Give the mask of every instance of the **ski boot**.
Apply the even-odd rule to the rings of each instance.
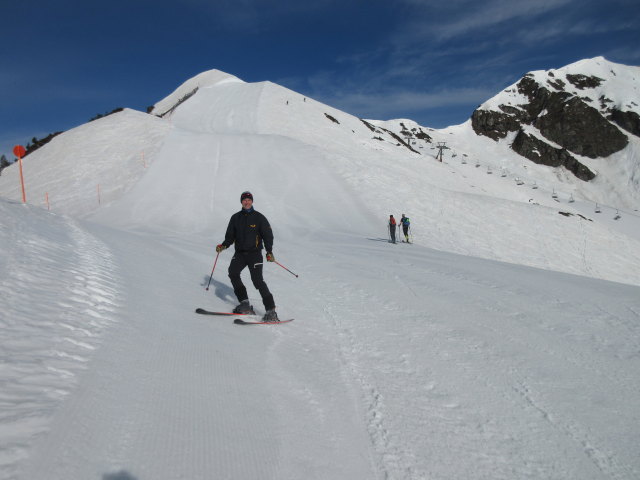
[[[263,322],[270,323],[277,322],[280,320],[279,319],[275,310],[276,309],[270,309],[272,310],[267,310],[265,314],[262,319]]]
[[[255,315],[255,312],[250,304],[248,299],[244,300],[242,300],[240,304],[233,309],[233,313],[241,314],[254,315]]]

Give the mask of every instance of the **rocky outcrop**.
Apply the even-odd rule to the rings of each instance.
[[[587,167],[581,163],[565,149],[558,149],[539,139],[520,130],[516,136],[512,145],[512,149],[517,153],[536,163],[554,167],[563,166],[581,180],[588,181],[595,178],[595,174]]]
[[[635,135],[640,135],[640,117],[634,112],[623,112],[612,107],[604,95],[597,99],[588,97],[589,90],[601,86],[605,80],[598,77],[579,74],[566,74],[562,80],[549,71],[545,82],[540,82],[540,75],[526,74],[513,88],[504,91],[504,102],[491,109],[482,107],[473,112],[471,119],[475,133],[497,140],[505,138],[511,132],[518,132],[512,145],[514,151],[534,162],[551,166],[564,166],[582,180],[588,181],[595,176],[591,170],[579,162],[572,154],[593,158],[607,157],[625,148],[629,140],[619,127]],[[540,134],[536,136],[525,133],[524,125],[534,129]],[[600,109],[593,107],[598,101]]]
[[[612,121],[625,130],[634,135],[640,137],[640,117],[637,113],[629,111],[622,111],[612,108],[610,114],[606,117]]]
[[[487,110],[478,110],[472,113],[472,127],[477,134],[486,136],[495,140],[505,138],[509,132],[519,131],[521,125],[513,114],[511,114]]]
[[[588,76],[581,74],[567,74],[566,76],[567,80],[579,89],[583,90],[595,88],[601,85],[604,81],[604,79],[594,76]]]
[[[168,114],[172,113],[175,109],[190,98],[197,93],[199,87],[195,87],[194,89],[189,92],[185,94],[174,104],[167,110],[161,113],[154,113],[155,107],[147,107],[147,113],[152,114],[152,113],[161,118]]]
[[[549,100],[544,106],[546,113],[540,115],[533,123],[544,137],[562,146],[573,153],[591,158],[606,157],[624,148],[628,143],[628,139],[617,127],[613,125],[594,108],[588,105],[578,97],[563,99],[556,98],[559,94],[554,93],[549,96]]]

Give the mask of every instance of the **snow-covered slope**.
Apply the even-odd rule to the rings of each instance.
[[[370,126],[358,118],[271,82],[261,82],[252,84],[223,82],[214,84],[200,89],[171,116],[172,123],[181,129],[204,133],[226,133],[235,134],[242,133],[284,136],[337,153],[347,156],[354,152],[361,155],[372,150],[388,153],[401,152],[407,148],[396,148],[397,140],[384,131],[376,135],[384,140],[375,140]]]
[[[568,174],[530,163],[491,140],[474,134],[468,123],[440,131],[424,129],[408,121],[366,122],[268,82],[249,84],[214,70],[211,83],[201,82],[199,89],[162,120],[128,110],[79,127],[60,136],[24,160],[29,201],[42,205],[47,192],[52,211],[92,217],[113,225],[151,231],[212,232],[220,228],[220,217],[236,207],[238,192],[249,189],[269,206],[287,205],[272,212],[272,218],[294,236],[324,229],[385,236],[387,215],[406,213],[412,220],[413,235],[417,244],[452,252],[636,284],[640,284],[640,219],[636,211],[600,206],[602,213],[594,213],[594,205],[583,194],[592,188],[611,201],[619,190],[616,185],[582,186]],[[16,166],[11,166],[0,179],[0,195],[19,200],[21,196]],[[414,139],[408,144],[402,143],[402,126],[429,134],[432,142]],[[435,160],[434,144],[448,141],[443,164]]]
[[[15,479],[18,462],[26,457],[27,450],[34,440],[48,431],[51,413],[78,386],[78,376],[87,370],[93,354],[103,343],[102,336],[114,322],[122,319],[122,286],[117,260],[106,245],[71,218],[49,213],[45,210],[0,199],[0,216],[2,224],[0,231],[0,287],[2,292],[0,302],[0,479]]]
[[[209,293],[205,289],[221,229],[211,236],[130,232],[76,221],[35,208],[0,201],[3,223],[1,261],[4,294],[0,298],[0,402],[0,477],[4,480],[66,480],[70,478],[136,479],[212,478],[316,479],[530,478],[635,479],[640,472],[636,448],[640,440],[638,376],[639,288],[439,252],[416,245],[391,245],[381,238],[311,228],[312,235],[288,237],[289,226],[274,222],[277,259],[301,275],[297,279],[275,265],[267,265],[265,274],[282,316],[296,318],[290,325],[254,328],[233,326],[230,319],[194,315],[196,305],[226,311],[235,303],[225,271],[231,254],[221,254]],[[264,193],[264,212],[270,216],[289,205]],[[330,211],[314,212],[319,225],[332,223]],[[250,298],[259,310],[260,297],[250,288]]]
[[[17,165],[4,170],[0,182],[0,265],[3,294],[0,298],[0,476],[2,480],[233,478],[298,479],[548,478],[633,479],[640,474],[636,446],[640,440],[638,369],[640,238],[635,212],[593,214],[593,205],[577,195],[572,204],[556,173],[508,155],[493,140],[472,136],[467,125],[425,133],[451,146],[440,164],[430,143],[404,145],[397,137],[401,122],[366,122],[268,82],[250,84],[214,71],[172,93],[163,119],[126,110],[67,132],[23,160],[29,205],[21,205]],[[276,259],[300,275],[296,278],[275,264],[265,265],[265,276],[282,317],[295,317],[291,324],[256,328],[234,326],[229,319],[194,315],[195,306],[227,311],[236,303],[226,272],[231,252],[215,255],[214,246],[222,240],[229,216],[240,208],[239,195],[245,189],[253,191],[256,209],[267,215],[274,228]],[[389,214],[410,216],[414,245],[387,243],[386,221]],[[261,301],[245,275],[252,303],[261,311]],[[41,203],[48,192],[51,212]],[[210,290],[205,290],[217,257]],[[517,186],[516,173],[529,183]]]
[[[25,179],[27,202],[32,205],[48,208],[55,212],[78,216],[92,212],[101,206],[118,199],[141,179],[154,160],[155,156],[161,149],[165,136],[171,127],[169,123],[158,118],[129,109],[77,127],[56,137],[44,147],[27,156],[23,162],[23,174]],[[0,178],[0,196],[22,200],[18,162],[4,169]]]
[[[241,80],[234,76],[215,69],[203,72],[188,80],[181,85],[172,93],[154,105],[152,111],[154,115],[162,117],[173,112],[176,108],[193,95],[201,88],[219,84],[239,82],[243,83]]]

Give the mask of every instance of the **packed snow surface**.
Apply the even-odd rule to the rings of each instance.
[[[271,83],[248,84],[216,70],[183,87],[159,104],[169,109],[188,92],[198,91],[161,119],[127,110],[66,132],[23,161],[28,204],[22,205],[17,164],[4,170],[0,182],[0,283],[0,479],[93,479],[112,480],[244,478],[285,479],[515,479],[634,479],[640,477],[640,260],[638,211],[616,207],[615,187],[589,187],[611,201],[596,214],[592,200],[563,171],[551,171],[506,154],[494,141],[472,137],[468,125],[427,132],[437,140],[452,139],[441,164],[427,142],[411,151],[391,136],[399,122],[365,122]],[[236,303],[226,272],[232,251],[215,254],[231,214],[240,209],[239,194],[248,188],[274,228],[276,260],[297,274],[297,278],[275,264],[265,264],[265,278],[275,298],[280,318],[296,318],[289,324],[249,327],[233,325],[232,318],[196,315],[195,307],[229,312]],[[411,243],[388,243],[387,219],[404,213],[412,219]],[[265,311],[245,271],[243,276],[256,310]]]

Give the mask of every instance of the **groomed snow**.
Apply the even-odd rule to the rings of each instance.
[[[473,138],[467,125],[427,133],[454,146],[439,164],[428,144],[414,154],[384,133],[379,141],[361,120],[268,82],[249,84],[234,80],[202,84],[196,94],[163,120],[128,110],[66,132],[24,160],[29,205],[21,205],[17,166],[6,168],[0,178],[0,266],[3,294],[0,299],[0,479],[209,479],[213,478],[318,479],[499,479],[528,478],[634,479],[640,476],[637,446],[640,442],[640,239],[637,212],[605,206],[599,215],[583,194],[590,187],[605,198],[615,199],[615,185],[576,187],[570,176],[525,162],[491,140]],[[275,258],[300,276],[296,278],[274,263],[264,267],[281,316],[295,322],[277,326],[239,327],[228,319],[195,315],[195,307],[229,311],[236,302],[225,272],[233,252],[221,252],[209,292],[205,289],[229,216],[240,208],[239,195],[245,189],[253,191],[256,209],[267,215],[275,230]],[[410,216],[414,245],[387,243],[388,214]],[[245,272],[251,299],[258,312],[265,311]],[[50,212],[42,201],[49,192]],[[528,183],[517,186],[516,174]]]

